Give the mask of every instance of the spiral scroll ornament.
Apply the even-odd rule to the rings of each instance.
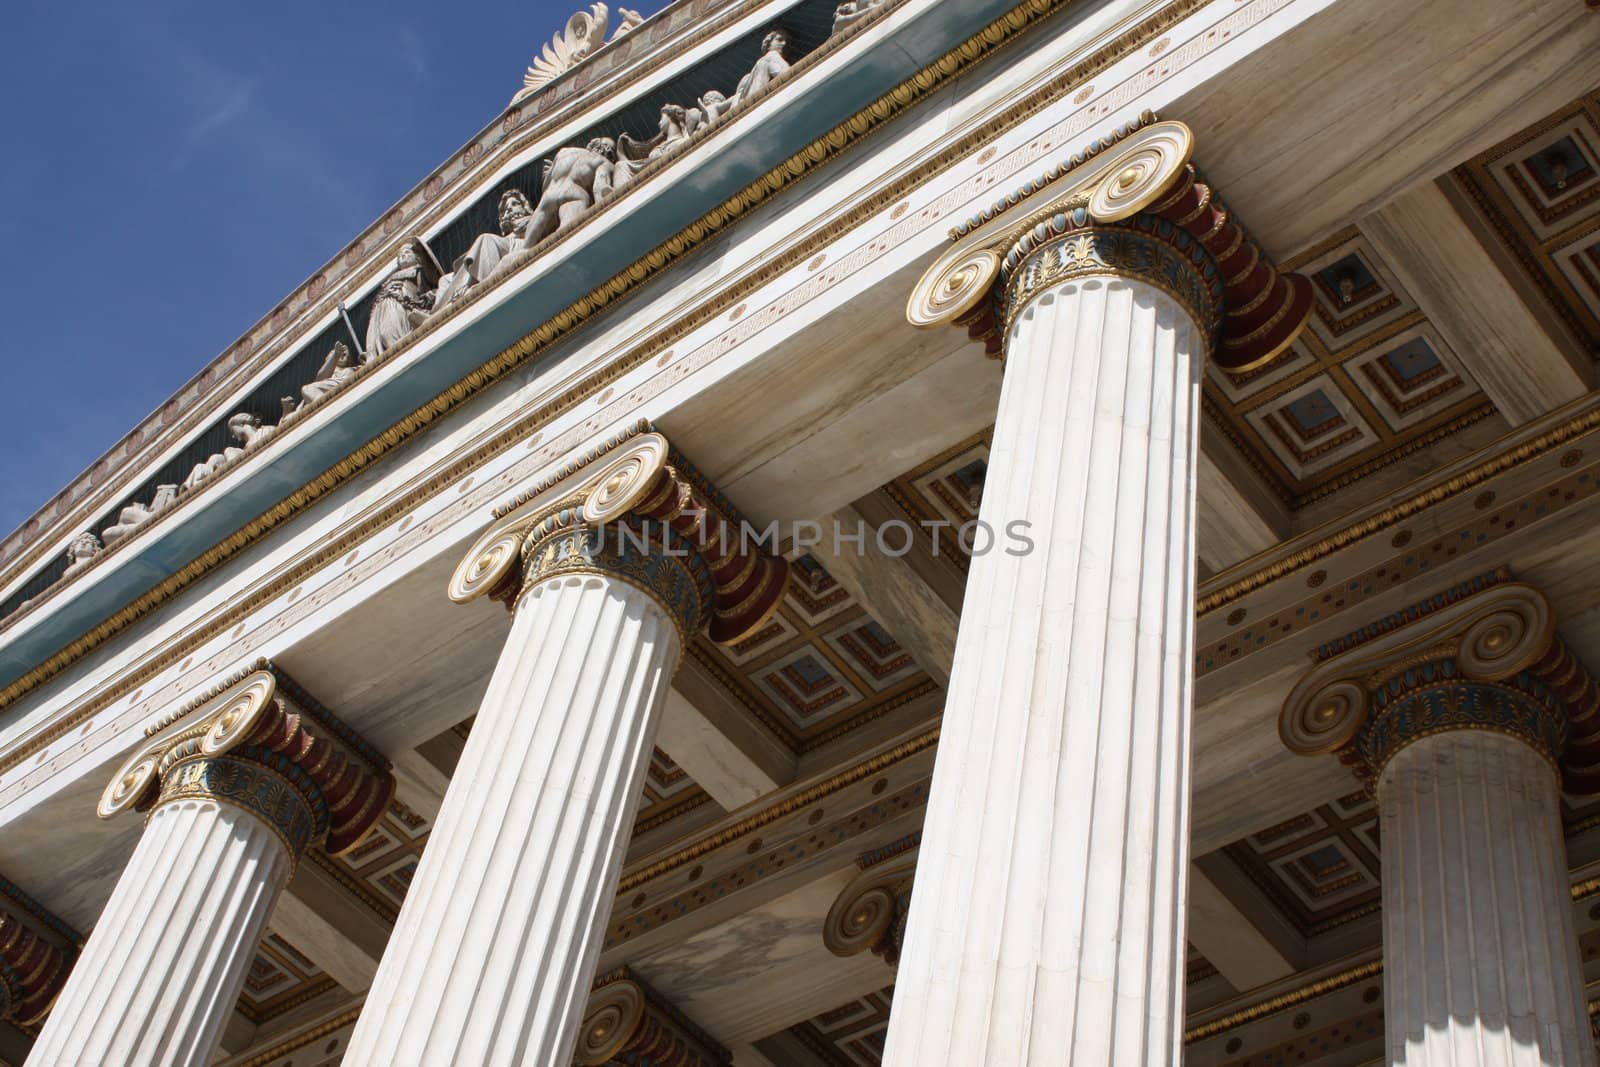
[[[1457,660],[1463,672],[1470,677],[1497,679],[1509,677],[1536,662],[1550,645],[1554,631],[1554,623],[1548,602],[1541,596],[1534,594],[1505,599],[1495,609],[1473,622],[1461,636]]]
[[[1339,679],[1321,688],[1307,698],[1296,702],[1280,720],[1280,734],[1287,748],[1300,755],[1319,755],[1337,751],[1353,741],[1367,719],[1368,695],[1365,686],[1348,679]]]
[[[633,509],[654,486],[668,459],[666,440],[657,434],[644,434],[621,446],[599,474],[583,503],[583,517],[589,523],[602,524],[619,519]]]
[[[836,956],[847,957],[870,951],[881,956],[891,965],[898,962],[915,874],[916,852],[909,852],[883,864],[870,866],[849,883],[836,899],[824,921],[823,936],[825,947]]]
[[[1132,217],[1164,197],[1176,179],[1181,176],[1193,153],[1193,134],[1183,123],[1168,122],[1145,128],[1134,134],[1121,148],[1115,160],[1115,172],[1095,185],[1090,195],[1088,209],[1091,216],[1099,222],[1116,222]]]
[[[866,951],[876,951],[889,935],[896,922],[898,906],[896,893],[890,887],[874,886],[846,901],[841,899],[830,913],[824,928],[825,946],[836,956],[847,957]]]
[[[1000,270],[1001,256],[992,249],[975,246],[953,257],[946,257],[920,279],[909,298],[906,314],[909,322],[920,329],[950,324],[970,312],[988,297]]]
[[[130,809],[142,809],[153,803],[165,756],[182,743],[198,739],[204,755],[220,755],[241,742],[256,729],[266,709],[272,706],[277,681],[270,671],[258,669],[216,697],[189,722],[163,723],[123,764],[104,791],[97,805],[97,814],[104,819]]]
[[[468,603],[497,589],[518,565],[521,551],[522,533],[521,529],[500,529],[487,542],[474,546],[474,550],[453,572],[447,590],[448,598],[457,603]]]
[[[623,1051],[638,1029],[646,1010],[646,998],[641,988],[634,982],[624,980],[611,982],[603,986],[591,996],[576,1050],[575,1062],[586,1067],[596,1067],[609,1063]]]

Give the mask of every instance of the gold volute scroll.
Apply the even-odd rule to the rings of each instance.
[[[217,695],[187,718],[187,722],[153,731],[139,748],[126,760],[105,789],[97,805],[97,814],[104,820],[150,801],[151,791],[158,783],[164,757],[181,743],[198,739],[198,752],[207,756],[224,754],[248,736],[272,706],[276,690],[276,678],[270,670],[258,669]]]
[[[542,519],[564,507],[582,508],[588,522],[603,523],[621,516],[643,500],[667,464],[669,449],[666,439],[653,431],[634,435],[604,454],[604,462],[584,464],[569,478],[558,478],[535,488],[529,499],[506,512],[476,541],[453,573],[446,592],[453,602],[466,604],[498,588],[519,564],[523,539]]]
[[[974,310],[988,295],[999,274],[1004,255],[1015,242],[1041,222],[1070,209],[1086,206],[1093,221],[1111,223],[1127,219],[1162,199],[1182,177],[1193,153],[1193,133],[1183,122],[1163,121],[1136,128],[1110,148],[1063,172],[1058,180],[1043,179],[1025,186],[1020,197],[998,209],[988,220],[961,236],[922,276],[908,300],[907,321],[921,329],[950,325]],[[1047,194],[1036,198],[1036,189]]]
[[[733,505],[705,481],[662,435],[640,424],[530,488],[497,512],[496,521],[480,536],[453,573],[446,592],[455,603],[466,603],[486,595],[515,606],[523,590],[538,582],[542,567],[553,561],[570,571],[574,557],[564,549],[552,549],[556,538],[570,536],[575,530],[597,531],[614,524],[643,536],[642,549],[653,528],[662,548],[659,560],[684,560],[696,594],[684,597],[657,589],[687,634],[703,629],[713,641],[726,644],[740,640],[763,625],[780,603],[788,579],[788,562],[746,537],[746,524]]]

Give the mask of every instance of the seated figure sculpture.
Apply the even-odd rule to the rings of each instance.
[[[533,216],[533,210],[525,194],[516,188],[502,193],[498,207],[499,234],[485,233],[476,238],[470,249],[454,261],[451,272],[440,279],[432,311],[437,312],[458,298],[470,288],[491,276],[503,260],[524,243],[525,231]]]
[[[342,342],[336,342],[325,358],[314,379],[302,388],[300,401],[292,410],[292,414],[298,415],[310,404],[340,389],[353,378],[360,364],[353,358],[348,347]]]
[[[370,359],[382,356],[425,320],[434,306],[435,289],[442,273],[431,252],[419,237],[414,236],[407,239],[398,253],[395,268],[383,281],[372,306],[366,334],[366,357]]]
[[[681,105],[668,103],[661,107],[657,136],[644,141],[637,141],[625,133],[617,138],[618,166],[626,164],[632,173],[649,160],[659,157],[677,145],[689,139],[706,121],[705,112],[699,107],[686,108]]]

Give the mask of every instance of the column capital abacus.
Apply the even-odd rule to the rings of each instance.
[[[585,1013],[573,1062],[581,1067],[625,1067],[646,1062],[654,1067],[725,1067],[732,1063],[732,1054],[693,1024],[627,968],[620,968],[596,979]]]
[[[951,230],[952,246],[924,273],[908,301],[907,319],[919,328],[959,324],[994,357],[1002,357],[1002,337],[1012,318],[1042,289],[1071,277],[1096,274],[1132,277],[1155,285],[1180,301],[1211,339],[1211,358],[1227,370],[1244,370],[1262,366],[1286,351],[1308,321],[1312,306],[1312,285],[1303,275],[1279,273],[1192,166],[1193,134],[1182,122],[1158,121],[1148,112]]]
[[[103,793],[96,809],[103,819],[131,809],[147,813],[165,804],[196,799],[210,800],[249,812],[272,829],[295,862],[311,843],[320,842],[328,853],[338,855],[354,847],[387,809],[396,787],[388,761],[364,740],[324,710],[271,663],[262,662],[147,728],[145,741],[124,763]]]
[[[65,983],[78,954],[81,936],[5,879],[0,877],[0,1019],[21,1026],[35,1026],[45,1018]]]
[[[1291,692],[1279,717],[1279,734],[1287,748],[1300,755],[1334,754],[1372,789],[1392,757],[1414,741],[1452,730],[1486,730],[1517,738],[1543,755],[1561,778],[1565,791],[1582,795],[1600,790],[1600,689],[1557,634],[1550,603],[1536,588],[1512,580],[1504,568],[1472,580],[1318,648],[1315,665]]]
[[[763,550],[735,508],[670,447],[665,437],[642,424],[610,440],[496,510],[495,522],[474,544],[452,576],[448,591],[452,600],[464,604],[487,594],[513,609],[525,592],[544,581],[570,574],[597,573],[631,583],[649,593],[670,614],[685,639],[704,630],[717,643],[734,643],[761,626],[777,607],[787,582],[788,561]]]

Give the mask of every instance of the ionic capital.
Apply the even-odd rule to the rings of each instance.
[[[197,799],[216,802],[249,812],[272,828],[295,861],[313,841],[319,843],[334,856],[352,849],[386,811],[396,786],[387,760],[355,733],[324,710],[275,667],[264,662],[146,729],[145,742],[127,759],[103,793],[97,811],[104,819],[126,810],[149,811],[164,804]]]
[[[1317,649],[1317,665],[1293,688],[1279,717],[1279,734],[1287,748],[1301,755],[1335,754],[1369,785],[1378,781],[1387,762],[1406,745],[1441,732],[1465,729],[1487,730],[1513,736],[1541,752],[1557,770],[1568,793],[1590,793],[1600,789],[1600,690],[1556,633],[1552,608],[1540,592],[1500,571],[1472,580]]]
[[[653,1067],[724,1067],[733,1061],[730,1053],[698,1028],[624,967],[597,979],[586,1010],[573,1062],[584,1067],[625,1067],[636,1064],[649,1064]]]
[[[788,562],[762,548],[731,504],[703,480],[660,434],[638,426],[497,509],[495,522],[474,544],[451,578],[448,596],[462,604],[487,594],[514,607],[524,592],[549,579],[576,573],[600,573],[639,586],[662,604],[686,636],[705,631],[718,643],[733,643],[762,625],[780,601],[787,580]]]
[[[838,896],[825,919],[823,931],[824,944],[835,956],[848,957],[868,951],[880,956],[892,966],[898,963],[903,944],[921,837],[920,832],[861,858],[857,861],[861,871]]]
[[[1011,319],[1045,288],[1069,278],[1097,274],[1134,278],[1157,286],[1178,300],[1212,339],[1212,358],[1225,369],[1242,370],[1263,365],[1286,350],[1306,324],[1313,304],[1310,282],[1299,274],[1280,274],[1190,165],[1194,135],[1182,122],[1157,121],[1149,113],[1051,170],[950,232],[953,244],[924,274],[908,300],[907,319],[918,327],[961,324],[995,356],[1002,355],[1002,336]]]
[[[36,1025],[45,1018],[64,984],[77,957],[81,937],[5,879],[0,878],[0,1019],[22,1026]]]

